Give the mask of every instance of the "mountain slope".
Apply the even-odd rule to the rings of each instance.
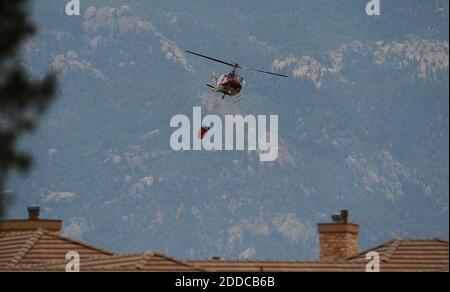
[[[233,1],[225,6],[219,2],[156,1],[149,6],[137,1],[107,1],[85,1],[82,17],[69,18],[63,14],[64,0],[44,7],[36,6],[32,14],[41,27],[39,37],[28,44],[25,51],[26,63],[37,75],[48,68],[59,71],[60,97],[37,134],[21,143],[37,157],[36,167],[30,177],[13,181],[10,188],[20,195],[9,215],[18,217],[25,204],[44,205],[46,217],[64,218],[66,233],[118,251],[160,250],[179,257],[209,257],[213,255],[247,258],[312,258],[318,255],[315,223],[329,221],[329,215],[343,208],[349,209],[352,221],[361,224],[361,246],[366,247],[397,236],[436,236],[448,239],[448,1],[430,1],[384,1],[385,16],[377,20],[366,17],[359,1],[284,1],[275,8],[272,1]],[[169,146],[170,120],[174,114],[192,115],[192,106],[202,106],[203,114],[278,114],[280,121],[280,151],[278,161],[262,164],[254,152],[172,152]],[[261,68],[266,67],[292,75],[288,81],[246,73],[247,86],[238,105],[220,101],[203,86],[211,72],[228,70],[220,65],[187,56],[182,51],[186,48]]]

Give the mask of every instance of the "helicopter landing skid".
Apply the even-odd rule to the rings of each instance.
[[[233,103],[239,103],[237,102],[241,101],[241,99],[242,99],[240,95],[236,96],[233,98]]]

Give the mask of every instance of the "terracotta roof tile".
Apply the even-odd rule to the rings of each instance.
[[[449,260],[449,241],[433,238],[431,239],[396,239],[394,240],[367,250],[347,259],[346,262],[365,262],[365,254],[370,251],[375,251],[379,253],[382,261],[381,268],[383,270],[416,270],[425,271],[430,270],[435,271],[444,270],[448,270]]]
[[[182,261],[160,253],[150,252],[127,255],[115,255],[111,253],[75,240],[69,239],[44,230],[40,230],[33,232],[19,232],[4,234],[0,234],[0,270],[8,269],[14,271],[65,271],[65,253],[70,250],[74,250],[80,253],[81,258],[80,271],[138,271],[159,272],[163,271],[178,272],[204,271],[217,272],[356,272],[364,272],[367,262],[365,258],[366,252],[375,251],[379,253],[381,258],[381,271],[392,272],[449,271],[448,241],[437,239],[396,239],[367,250],[345,260],[336,262],[314,261],[256,260],[192,260]]]
[[[448,253],[448,241],[437,239],[396,239],[367,250],[344,261],[335,262],[319,261],[264,261],[258,260],[252,261],[230,260],[190,260],[188,262],[204,268],[209,271],[228,272],[256,272],[260,271],[273,272],[283,272],[283,271],[296,272],[365,272],[367,261],[365,258],[366,253],[370,251],[377,251],[380,255],[382,261],[380,267],[380,271],[391,272],[398,272],[402,271],[406,272],[431,271],[448,271],[449,260]]]
[[[41,229],[33,231],[13,232],[6,232],[0,233],[0,268],[11,268],[17,265],[42,263],[43,261],[48,262],[55,260],[65,260],[65,256],[68,251],[77,251],[82,259],[98,256],[108,256],[113,255],[113,253],[97,247],[69,238]]]
[[[238,260],[192,260],[188,262],[204,268],[209,271],[214,272],[360,272],[365,270],[365,264],[361,263],[329,262],[311,261],[284,261],[280,260],[266,261],[250,260],[246,261]]]
[[[80,271],[90,272],[113,271],[127,271],[131,272],[135,271],[152,272],[205,272],[206,270],[195,265],[180,261],[163,254],[154,252],[148,252],[144,253],[127,255],[118,255],[97,257],[80,261]],[[44,264],[30,265],[25,264],[16,266],[13,270],[30,271],[65,271],[66,265],[66,261],[55,261]]]
[[[7,266],[16,256],[20,250],[25,244],[28,240],[30,236],[29,234],[0,234],[0,267]]]

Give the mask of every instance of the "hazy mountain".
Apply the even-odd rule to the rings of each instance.
[[[366,247],[395,237],[448,237],[449,157],[448,1],[383,0],[382,17],[368,17],[364,12],[365,1],[255,1],[175,1],[82,1],[82,17],[69,17],[64,14],[65,1],[37,1],[31,12],[40,29],[39,37],[30,41],[24,51],[27,66],[38,76],[46,69],[59,71],[60,96],[36,135],[21,143],[36,156],[36,166],[29,177],[15,179],[10,188],[19,194],[10,217],[23,217],[24,206],[35,203],[44,206],[44,216],[64,219],[65,233],[119,251],[159,250],[180,257],[203,257],[312,258],[318,255],[316,223],[329,221],[329,215],[343,208],[349,209],[352,221],[361,224],[361,246]],[[279,114],[280,154],[275,163],[260,162],[256,152],[172,152],[169,145],[171,117],[176,114],[192,115],[192,106],[202,106],[203,113],[230,114]],[[229,70],[221,65],[186,55],[185,48],[258,68],[267,68],[292,75],[286,80],[246,72],[247,85],[240,103],[223,102],[204,86],[212,73]]]

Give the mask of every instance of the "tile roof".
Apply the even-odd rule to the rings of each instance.
[[[370,251],[375,251],[379,253],[381,261],[380,268],[383,271],[449,271],[449,241],[447,241],[435,238],[429,239],[396,239],[367,250],[347,259],[346,262],[350,262],[354,263],[359,262],[366,262],[365,257],[366,253]]]
[[[206,270],[195,265],[187,263],[157,252],[149,251],[150,252],[128,255],[124,255],[102,256],[80,261],[80,271],[91,272],[113,271],[122,272],[136,272],[140,271],[151,272],[205,272]],[[19,265],[11,270],[32,271],[65,271],[66,265],[66,261],[56,261],[45,264],[26,265]]]
[[[448,250],[449,246],[448,241],[434,239],[396,239],[386,243],[367,250],[345,260],[336,262],[331,261],[291,261],[269,260],[265,261],[259,260],[191,260],[187,262],[206,268],[208,271],[227,272],[256,272],[260,271],[269,272],[365,272],[367,261],[364,256],[370,251],[375,251],[379,253],[381,259],[380,270],[386,272],[449,271],[449,254]]]
[[[4,232],[0,232],[0,269],[12,268],[18,265],[31,264],[35,264],[45,262],[49,262],[53,260],[65,260],[65,256],[68,251],[77,251],[80,255],[81,260],[99,256],[110,256],[115,254],[105,250],[67,237],[61,236],[57,232],[52,232],[42,229],[38,229],[34,231]]]
[[[80,242],[43,230],[33,232],[19,232],[0,234],[0,270],[19,271],[65,271],[65,253],[70,250],[78,251],[81,257],[80,270],[88,272],[113,271],[121,271],[130,272],[134,271],[153,272],[193,272],[197,271],[216,272],[364,272],[367,264],[365,257],[366,253],[370,251],[379,252],[381,260],[380,269],[385,272],[449,271],[448,250],[448,241],[437,239],[396,239],[367,250],[345,260],[336,262],[318,261],[272,260],[190,260],[182,261],[157,252],[150,252],[128,255],[113,254]]]
[[[316,261],[297,261],[275,260],[227,260],[190,260],[186,262],[202,267],[208,271],[213,272],[360,272],[365,271],[365,263],[326,262]]]

